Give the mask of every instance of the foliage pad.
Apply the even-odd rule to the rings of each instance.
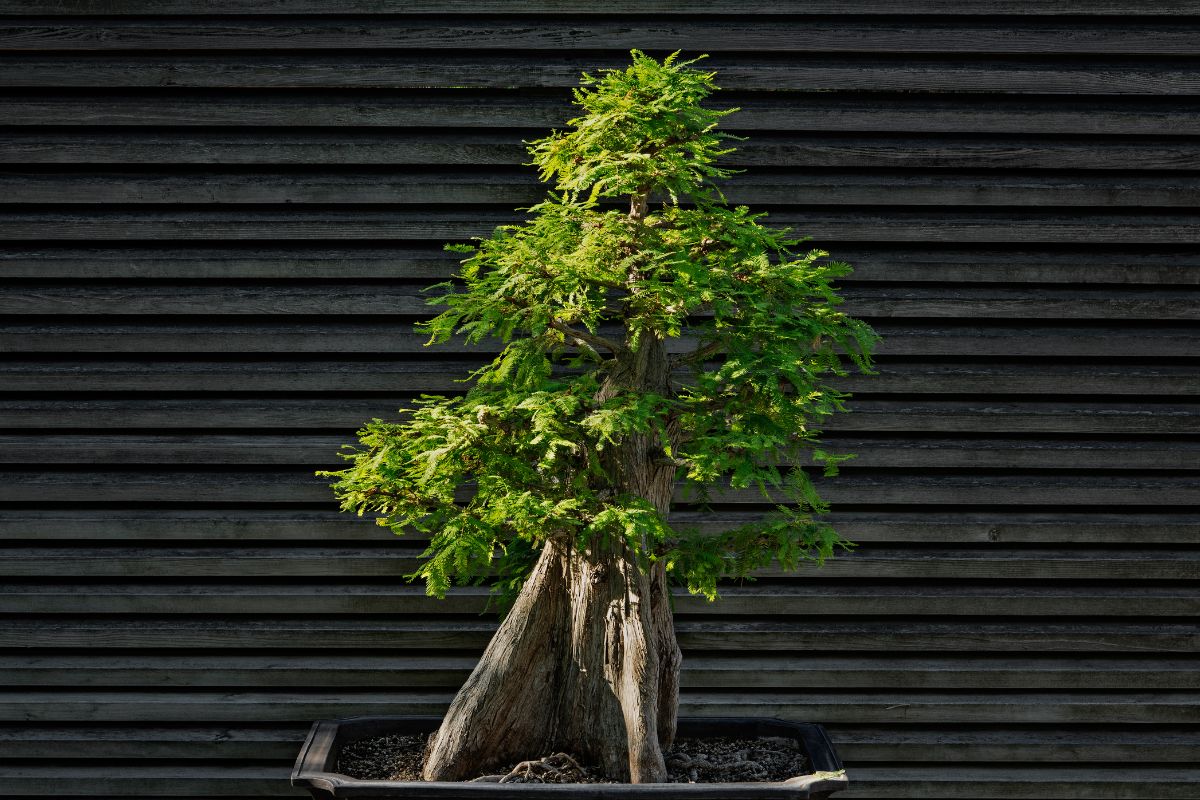
[[[481,581],[500,571],[502,589],[518,587],[531,558],[551,536],[583,546],[612,538],[626,541],[647,564],[659,560],[693,592],[714,598],[719,578],[744,575],[775,560],[789,568],[805,560],[822,561],[847,542],[815,516],[827,510],[802,465],[820,461],[831,475],[843,459],[821,450],[816,430],[824,418],[843,409],[846,396],[826,383],[854,367],[867,373],[876,336],[866,324],[842,314],[832,282],[851,270],[819,250],[796,250],[802,239],[763,224],[765,214],[727,205],[713,182],[732,175],[715,165],[732,138],[715,128],[733,110],[708,110],[699,104],[714,89],[713,76],[671,56],[660,62],[634,50],[632,67],[584,77],[574,99],[584,112],[564,130],[528,144],[534,163],[554,189],[523,224],[503,226],[475,244],[448,247],[466,254],[458,280],[437,286],[444,311],[421,327],[435,344],[460,335],[470,342],[498,339],[506,345],[496,360],[473,374],[474,383],[463,397],[424,397],[397,423],[375,419],[364,427],[347,469],[326,474],[344,510],[373,513],[396,533],[417,529],[432,536],[418,572],[432,595],[442,596],[454,582]],[[758,489],[779,513],[717,535],[675,530],[649,500],[620,490],[604,453],[632,437],[646,437],[694,497],[703,501],[731,489]],[[666,391],[599,391],[614,364],[659,341],[671,352],[672,379]]]

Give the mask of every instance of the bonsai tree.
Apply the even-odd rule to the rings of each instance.
[[[365,426],[347,469],[328,474],[344,509],[372,513],[395,532],[418,531],[431,537],[418,572],[431,595],[443,596],[453,583],[492,579],[517,596],[426,750],[425,780],[462,780],[502,763],[569,750],[594,761],[617,780],[664,782],[664,751],[674,737],[681,658],[673,628],[670,587],[673,580],[713,600],[720,580],[765,566],[824,560],[847,541],[815,516],[826,510],[804,466],[820,462],[830,474],[844,458],[821,451],[816,428],[847,396],[825,383],[852,365],[866,372],[875,336],[868,326],[839,312],[831,282],[850,270],[818,250],[796,252],[799,239],[762,224],[763,215],[728,205],[714,182],[733,173],[716,165],[731,137],[715,129],[728,110],[702,108],[714,77],[670,56],[661,62],[633,50],[631,67],[584,77],[573,98],[584,112],[564,130],[528,144],[534,163],[556,190],[530,209],[524,224],[502,226],[475,244],[449,247],[466,255],[458,281],[438,285],[445,310],[422,327],[436,344],[461,335],[469,342],[498,341],[504,347],[461,397],[423,396],[399,423],[376,419]],[[758,490],[779,512],[717,535],[678,529],[667,514],[678,491],[698,501],[740,490]]]

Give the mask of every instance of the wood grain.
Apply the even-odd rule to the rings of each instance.
[[[532,175],[503,172],[474,174],[378,169],[370,171],[307,172],[300,176],[285,172],[194,173],[185,175],[81,171],[77,174],[6,170],[0,173],[0,191],[23,204],[107,205],[112,204],[201,205],[306,204],[401,204],[405,205],[494,204],[509,208],[536,204],[549,189]],[[865,175],[857,172],[789,172],[782,175],[743,175],[717,184],[729,202],[756,205],[839,205],[968,206],[1193,207],[1200,204],[1200,178],[1183,175],[1101,175],[1096,176],[1026,175],[943,171],[918,175],[883,171]]]
[[[826,723],[852,774],[847,799],[1197,797],[1200,544],[1200,341],[1195,327],[1200,281],[1200,111],[1197,107],[1200,3],[1195,0],[912,0],[897,7],[872,0],[748,2],[412,0],[0,0],[0,276],[0,782],[15,797],[292,797],[287,771],[311,720],[379,711],[440,713],[494,629],[483,588],[459,590],[440,603],[403,581],[426,542],[336,512],[325,480],[314,478],[366,418],[391,416],[421,392],[460,392],[458,378],[496,353],[496,342],[425,349],[411,323],[432,311],[419,289],[453,274],[457,258],[442,243],[487,233],[542,197],[523,142],[565,125],[579,70],[624,63],[629,48],[711,54],[729,130],[747,137],[724,162],[741,172],[726,192],[856,267],[842,286],[848,312],[866,316],[883,336],[878,377],[844,379],[852,411],[826,426],[828,447],[860,454],[826,490],[832,524],[860,546],[819,569],[765,570],[714,604],[678,593],[685,712],[799,718]],[[759,518],[771,506],[754,493],[721,491],[710,510],[680,502],[671,522],[713,533]]]
[[[103,20],[85,24],[0,24],[0,49],[7,52],[184,51],[359,50],[382,49],[504,51],[630,50],[740,50],[761,53],[978,53],[1015,54],[1200,55],[1200,28],[1183,20],[1172,25],[1146,22],[1134,27],[1110,21],[1074,20],[1074,24],[1016,19],[989,22],[922,20],[886,21],[833,20],[795,17],[770,25],[727,18],[712,19],[678,18],[620,21],[596,19],[584,27],[567,18],[544,14],[528,21],[473,16],[466,25],[461,17],[375,18],[368,23],[349,19],[186,21]]]
[[[3,575],[10,578],[57,577],[142,579],[223,578],[400,578],[413,572],[424,542],[403,540],[395,542],[382,540],[355,548],[346,546],[232,547],[220,542],[211,547],[104,546],[70,547],[5,547]],[[1200,554],[1189,549],[1111,550],[1102,547],[1059,550],[1000,546],[984,549],[929,548],[864,544],[851,553],[842,553],[820,566],[802,565],[797,572],[767,567],[754,574],[761,578],[803,577],[810,580],[839,578],[949,580],[986,579],[1055,580],[1194,580],[1200,576]]]
[[[489,234],[498,225],[520,223],[523,217],[512,212],[475,211],[338,210],[334,211],[194,210],[132,212],[120,209],[96,209],[89,212],[31,211],[0,211],[0,240],[17,242],[50,240],[73,241],[174,240],[178,241],[261,240],[311,241],[316,240],[432,241],[464,240]],[[1068,214],[1056,209],[1052,212],[995,210],[988,211],[928,210],[864,212],[849,209],[838,211],[779,212],[771,216],[771,224],[800,231],[834,250],[842,242],[1031,243],[1086,243],[1200,245],[1200,231],[1195,214],[1130,210]]]
[[[449,88],[494,89],[567,89],[578,84],[583,71],[622,68],[629,59],[626,51],[611,55],[564,56],[557,51],[515,57],[505,54],[486,57],[450,55],[433,60],[423,55],[359,55],[350,60],[338,55],[305,54],[235,55],[23,55],[19,61],[0,60],[0,87],[108,88],[163,87],[216,89]],[[739,91],[992,93],[999,94],[1185,97],[1196,93],[1200,78],[1190,66],[1166,59],[1139,58],[1134,62],[1011,62],[1000,59],[975,63],[911,56],[902,62],[869,58],[803,57],[762,59],[752,56],[728,57],[716,54],[705,66],[720,73],[722,86]]]
[[[98,244],[86,247],[9,244],[0,248],[0,263],[8,277],[26,279],[128,280],[191,279],[205,275],[211,280],[306,280],[335,278],[363,280],[414,282],[419,289],[456,272],[459,257],[429,245],[315,245],[310,243],[261,246],[228,243],[220,247],[201,245],[124,247]],[[994,249],[982,244],[966,248],[940,246],[932,250],[886,242],[868,245],[848,243],[837,248],[837,257],[854,265],[853,282],[953,283],[967,286],[977,283],[1031,284],[1030,288],[1046,284],[1167,287],[1200,284],[1200,252],[1194,249],[1081,245],[1067,251]]]
[[[0,101],[21,127],[59,126],[85,130],[102,126],[146,128],[163,142],[161,126],[200,127],[317,126],[345,129],[345,135],[320,137],[329,144],[320,150],[354,156],[360,136],[376,129],[455,128],[448,136],[432,139],[423,132],[406,136],[403,130],[382,140],[395,143],[392,160],[470,165],[499,163],[518,164],[526,160],[522,132],[500,136],[479,131],[503,126],[540,131],[563,124],[571,114],[564,91],[526,98],[527,91],[455,89],[447,99],[430,92],[345,90],[242,90],[234,94],[213,90],[175,88],[170,94],[147,97],[145,91],[106,92],[101,104],[72,91],[0,92]],[[989,134],[1072,136],[1188,136],[1195,132],[1200,111],[1175,99],[1058,96],[1051,99],[991,94],[983,104],[978,96],[953,97],[937,93],[899,97],[888,94],[872,97],[819,93],[794,99],[785,93],[767,97],[730,91],[720,95],[724,103],[740,109],[726,124],[734,132],[809,132],[850,131],[854,133]],[[247,140],[245,135],[220,132],[205,139],[217,148],[207,157],[202,149],[174,155],[175,159],[202,159],[201,163],[223,163],[222,150]],[[109,139],[118,152],[128,153],[138,139],[124,146],[125,132]],[[307,152],[291,148],[288,131],[278,146],[284,152]]]
[[[511,125],[529,127],[562,125],[570,114],[562,105],[527,97],[524,104],[498,102],[495,97],[481,96],[473,107],[460,107],[448,98],[439,105],[433,99],[412,100],[411,116],[395,118],[397,126],[431,117],[459,127],[438,141],[397,128],[385,134],[349,127],[336,135],[297,128],[270,132],[208,132],[178,128],[147,132],[135,129],[112,133],[96,127],[67,132],[10,127],[0,132],[0,162],[12,165],[51,164],[90,165],[92,169],[111,164],[303,165],[352,167],[361,164],[443,166],[461,165],[464,153],[470,153],[482,175],[488,166],[517,166],[526,159],[519,135],[503,131],[470,133],[469,127]],[[1146,137],[1133,140],[1063,135],[943,135],[936,131],[908,137],[884,132],[868,137],[853,131],[834,137],[815,132],[806,135],[763,130],[736,146],[736,151],[722,160],[731,165],[756,168],[730,184],[731,189],[767,168],[792,167],[819,169],[843,168],[996,170],[1000,169],[1177,171],[1200,169],[1200,148],[1188,138]],[[143,109],[148,116],[181,106],[182,99],[173,95]],[[134,103],[133,99],[113,98],[118,108]],[[227,101],[212,99],[218,112]],[[131,109],[126,125],[138,122]],[[28,98],[8,98],[13,103],[28,102]],[[170,121],[181,125],[185,119],[181,116]],[[25,108],[48,110],[49,105]]]
[[[800,16],[836,14],[879,14],[879,0],[785,0],[781,2],[714,0],[697,0],[683,9],[671,0],[614,0],[602,6],[577,0],[530,0],[515,8],[505,0],[346,0],[333,6],[320,0],[155,0],[56,0],[52,4],[30,0],[4,0],[0,5],[0,13],[16,16],[78,16],[85,15],[144,16],[151,13],[192,16],[233,16],[279,14],[334,16],[357,14],[392,16],[457,13],[537,15],[565,13],[593,16],[637,14],[674,15],[714,14],[732,16],[786,14]],[[1200,13],[1196,0],[1092,0],[1084,6],[1070,0],[977,0],[969,4],[947,0],[913,0],[905,5],[905,14],[942,16],[948,14],[967,16],[1003,14],[1027,16],[1064,15],[1079,17],[1117,15],[1135,20],[1142,15],[1180,16]]]
[[[132,542],[157,543],[182,542],[227,544],[231,541],[249,544],[280,541],[295,546],[352,542],[396,542],[392,532],[332,510],[81,509],[30,510],[13,508],[0,515],[0,540],[31,545],[64,539],[120,545]],[[884,515],[874,512],[834,511],[827,519],[854,541],[926,544],[1064,543],[1070,545],[1200,545],[1200,516],[1186,512],[1124,514],[1117,512],[932,511],[918,510],[894,510]],[[761,512],[728,510],[701,512],[679,510],[670,517],[678,524],[704,531],[718,531],[757,519]],[[411,533],[405,535],[419,541],[423,537]]]

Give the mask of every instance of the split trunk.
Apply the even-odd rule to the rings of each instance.
[[[583,550],[564,540],[548,539],[523,589],[474,670],[453,702],[442,725],[427,747],[425,780],[465,780],[512,763],[566,750],[598,765],[613,779],[642,783],[666,781],[663,751],[675,737],[680,654],[675,638],[667,579],[661,563],[647,568],[624,539],[590,543]],[[642,496],[665,514],[670,505],[674,467],[661,462],[662,443],[647,436],[631,436],[610,451],[604,461],[616,492]],[[617,355],[596,399],[601,401],[621,391],[667,393],[668,364],[661,340],[648,338],[637,351]]]

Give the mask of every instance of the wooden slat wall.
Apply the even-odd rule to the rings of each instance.
[[[540,196],[520,144],[568,117],[567,90],[582,69],[623,63],[626,50],[710,52],[743,145],[730,199],[755,205],[859,267],[844,294],[886,336],[878,379],[850,379],[854,411],[830,430],[831,443],[862,455],[827,492],[858,551],[825,567],[729,588],[720,605],[679,597],[686,713],[771,715],[824,722],[851,770],[854,798],[1194,798],[1200,796],[1200,401],[1200,69],[1200,3],[1195,0],[745,0],[524,0],[0,0],[0,549],[0,794],[17,797],[289,797],[288,768],[310,720],[367,713],[440,713],[494,627],[478,590],[436,603],[401,581],[422,546],[336,512],[314,469],[327,466],[361,420],[390,413],[419,391],[445,391],[494,347],[423,349],[410,324],[426,311],[420,289],[453,269],[440,243],[485,233]],[[702,525],[722,525],[758,511],[753,495],[729,491]]]

